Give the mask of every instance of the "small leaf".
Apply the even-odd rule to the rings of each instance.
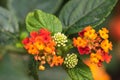
[[[24,20],[22,19],[25,19],[26,14],[30,11],[36,9],[40,9],[46,12],[50,13],[54,13],[58,10],[61,5],[63,0],[8,0],[8,8],[15,13],[19,20],[23,22]]]
[[[93,80],[92,74],[88,66],[84,64],[81,60],[79,60],[78,65],[74,68],[71,69],[67,69],[67,71],[69,75],[72,79],[73,80]]]
[[[31,12],[27,15],[26,20],[26,26],[28,31],[30,32],[35,30],[35,31],[40,29],[41,28],[46,28],[52,32],[54,33],[57,32],[61,32],[62,30],[62,25],[59,19],[56,17],[54,15],[43,12],[40,10],[36,10],[33,12]]]
[[[20,34],[20,40],[22,40],[28,36],[28,32],[26,31],[22,31]]]
[[[76,33],[86,26],[91,25],[95,27],[99,25],[104,22],[106,17],[110,14],[117,1],[118,0],[70,0],[63,8],[61,12],[59,18],[60,16],[60,19],[62,22],[64,26],[68,28],[67,33],[70,34]]]

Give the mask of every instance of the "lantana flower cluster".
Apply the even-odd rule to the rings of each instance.
[[[30,32],[30,36],[25,38],[22,42],[24,46],[24,47],[28,52],[29,54],[33,55],[35,60],[39,62],[39,69],[41,70],[45,70],[45,65],[46,63],[50,65],[50,67],[57,66],[65,65],[66,68],[73,68],[77,65],[79,60],[78,57],[78,56],[85,55],[90,55],[90,59],[91,63],[94,63],[98,65],[99,66],[101,66],[103,62],[109,63],[112,57],[109,53],[110,50],[112,50],[112,43],[108,40],[109,36],[108,35],[109,31],[105,28],[100,29],[97,33],[96,30],[91,27],[93,26],[87,26],[87,27],[82,30],[82,31],[78,33],[78,37],[74,38],[73,37],[73,42],[70,41],[68,44],[68,41],[67,36],[60,32],[54,34],[49,31],[46,29],[42,28],[38,31],[34,31]],[[78,51],[79,55],[76,53],[67,53],[74,47],[76,47]],[[60,53],[61,55],[58,54]]]
[[[109,53],[110,50],[112,50],[112,43],[108,40],[109,36],[108,33],[110,32],[105,28],[100,29],[97,33],[96,30],[91,27],[93,26],[87,26],[87,27],[82,30],[82,31],[78,33],[78,37],[77,38],[73,38],[73,43],[74,47],[76,47],[80,55],[86,55],[84,54],[89,55],[90,55],[90,61],[93,63],[98,64],[96,65],[101,66],[103,62],[109,63],[112,57]]]
[[[41,70],[45,70],[45,68],[44,64],[48,63],[50,66],[50,67],[62,65],[62,64],[64,60],[62,56],[60,56],[56,55],[56,50],[57,42],[54,41],[56,40],[54,40],[52,35],[51,37],[51,32],[46,29],[41,29],[38,31],[34,31],[30,32],[30,36],[24,39],[22,42],[23,43],[25,48],[28,52],[29,54],[33,55],[35,60],[39,62],[39,69]]]

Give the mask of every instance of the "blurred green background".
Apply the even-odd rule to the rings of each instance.
[[[16,48],[16,46],[19,47],[23,46],[20,43],[21,41],[27,33],[26,31],[25,24],[25,17],[28,12],[33,10],[36,9],[40,9],[46,12],[51,13],[57,16],[58,16],[60,11],[62,8],[69,0],[0,0],[0,80],[33,80],[33,77],[31,76],[32,77],[28,76],[33,74],[31,73],[27,67],[30,65],[28,61],[30,56],[26,54],[26,53],[23,49],[19,48]],[[105,65],[106,70],[112,79],[113,80],[120,80],[120,41],[117,41],[111,37],[111,39],[113,42],[113,51],[111,52],[113,56],[112,60],[110,64]],[[52,68],[47,67],[47,70],[40,72],[39,73],[40,80],[65,80],[68,76],[66,72],[60,67]],[[120,15],[120,0],[119,0],[112,13],[112,16]],[[70,80],[69,77],[68,80]]]

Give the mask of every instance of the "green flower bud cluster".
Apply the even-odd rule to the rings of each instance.
[[[59,32],[57,33],[55,33],[53,37],[53,38],[55,41],[58,47],[62,46],[66,46],[66,44],[64,43],[68,42],[67,38],[68,37],[63,34]]]
[[[64,63],[67,68],[73,68],[77,65],[78,61],[77,55],[73,53],[71,54],[67,54],[67,56],[65,58]]]

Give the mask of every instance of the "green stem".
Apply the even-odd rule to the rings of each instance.
[[[39,80],[38,72],[38,68],[37,65],[38,65],[36,61],[34,59],[32,55],[30,58],[31,59],[29,63],[29,72],[30,70],[29,74],[35,79],[33,80]]]

